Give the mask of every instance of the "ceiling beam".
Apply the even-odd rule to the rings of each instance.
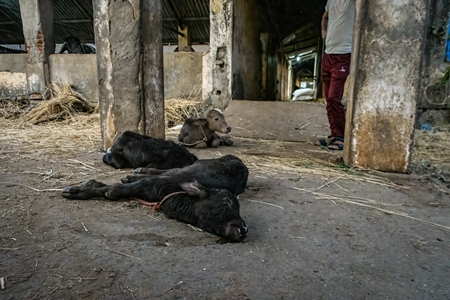
[[[208,17],[184,17],[186,18],[181,18],[181,21],[208,21],[211,19]],[[163,18],[163,21],[170,22],[177,22],[179,21],[175,18],[171,17],[167,18]]]
[[[316,46],[317,44],[318,37],[314,37],[294,44],[289,46],[284,46],[284,50],[287,54],[294,51],[299,50],[312,46]]]

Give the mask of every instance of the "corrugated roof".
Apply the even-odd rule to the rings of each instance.
[[[181,19],[183,23],[190,26],[191,34],[193,43],[203,43],[209,41],[209,0],[162,0],[163,26],[163,43],[177,43],[177,34],[178,24],[177,20]],[[54,2],[54,27],[55,43],[63,43],[66,37],[72,35],[78,37],[83,43],[94,43],[93,11],[92,0],[58,0]],[[22,44],[24,41],[20,11],[19,0],[2,0],[0,3],[0,44]]]
[[[295,42],[312,37],[317,37],[319,33],[320,19],[323,12],[326,0],[259,0],[258,3],[261,7],[262,32],[272,32],[280,42],[293,32],[307,24],[315,24],[316,28],[297,37]],[[177,44],[178,19],[190,26],[192,43],[202,43],[209,42],[209,0],[162,0],[163,30],[163,43]],[[54,31],[56,43],[62,43],[67,36],[72,35],[77,37],[84,43],[94,43],[93,11],[92,0],[54,0]],[[22,44],[24,40],[22,30],[19,0],[0,0],[0,44]],[[295,51],[297,46],[288,49]]]

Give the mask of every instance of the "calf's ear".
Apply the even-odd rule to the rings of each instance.
[[[207,195],[204,187],[196,181],[192,181],[194,182],[188,182],[180,184],[180,185],[187,194],[194,196],[198,196],[202,198]]]
[[[196,120],[193,123],[193,125],[200,126],[202,126],[206,124],[208,120],[205,118],[200,118]]]

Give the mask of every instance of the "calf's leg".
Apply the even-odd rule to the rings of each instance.
[[[208,146],[206,142],[201,142],[199,143],[194,146],[193,147],[197,149],[204,149],[208,147]]]
[[[67,187],[63,190],[62,197],[69,199],[73,199],[86,200],[96,198],[103,198],[114,201],[119,200],[129,200],[132,198],[136,198],[145,199],[146,195],[145,190],[146,186],[139,183],[140,182],[135,182],[124,184],[107,185],[94,180],[90,180],[79,186],[71,186]]]

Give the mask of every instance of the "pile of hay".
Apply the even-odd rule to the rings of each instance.
[[[203,110],[203,101],[194,100],[190,99],[169,99],[165,101],[165,124],[166,128],[170,128],[177,125],[183,124],[185,119],[191,117],[199,117],[203,114],[202,108]]]
[[[415,131],[414,146],[412,156],[412,168],[415,173],[422,175],[426,177],[443,183],[446,187],[450,187],[450,153],[448,150],[450,147],[450,126],[443,127],[442,126],[431,131],[417,130]]]
[[[41,102],[23,116],[24,121],[27,121],[36,124],[53,121],[69,120],[73,120],[75,115],[84,114],[90,114],[98,111],[98,107],[90,103],[85,99],[83,95],[73,90],[70,85],[60,85],[52,83],[48,90],[49,99]]]

